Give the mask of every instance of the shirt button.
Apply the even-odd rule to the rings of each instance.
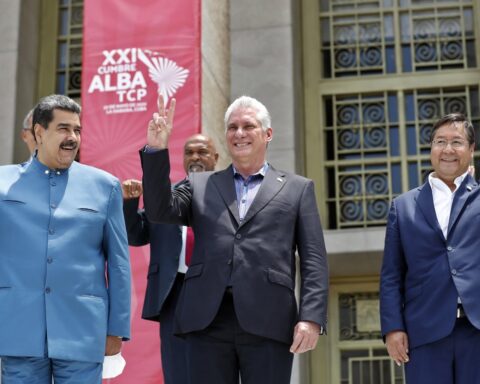
[[[45,174],[49,175],[48,174],[51,172],[49,170],[45,170]]]
[[[56,182],[51,182],[51,186],[56,186]]]
[[[229,259],[227,262],[228,265],[231,265],[232,263],[232,259]]]
[[[55,204],[51,204],[51,208],[54,209],[56,208],[56,205]]]
[[[452,269],[451,271],[452,275],[456,275],[457,274],[457,270],[456,269]]]
[[[51,264],[53,262],[53,258],[49,257],[47,259],[47,263]]]
[[[241,239],[242,237],[242,235],[241,234],[237,234],[235,235],[236,239]]]
[[[51,291],[50,287],[46,287],[45,291],[48,295]]]
[[[58,175],[60,175],[60,172],[58,171],[55,173]]]
[[[453,247],[449,246],[447,247],[447,251],[452,251],[453,249]]]
[[[53,235],[55,233],[54,229],[49,229],[48,233],[51,235]]]

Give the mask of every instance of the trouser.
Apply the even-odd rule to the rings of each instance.
[[[406,381],[407,384],[480,384],[480,366],[479,362],[480,350],[480,331],[472,325],[466,317],[457,318],[455,326],[451,334],[446,337],[439,340],[410,350],[409,355],[410,361],[405,365]]]
[[[290,384],[293,355],[289,350],[289,345],[270,339],[245,332],[240,326],[235,312],[232,293],[227,289],[218,313],[210,326],[204,330],[190,333],[186,335],[187,355],[189,370],[189,384],[239,384],[239,375],[243,384]]]
[[[174,316],[176,307],[183,282],[184,277],[184,273],[178,273],[170,292],[162,307],[159,320],[160,322],[161,356],[164,380],[164,384],[187,384],[187,370],[186,345],[185,340],[173,334],[174,324]]]
[[[52,377],[55,384],[100,384],[102,372],[103,364],[99,363],[72,361],[56,359],[52,359],[47,357],[18,357],[2,356],[1,360],[2,368],[1,384],[52,384]]]

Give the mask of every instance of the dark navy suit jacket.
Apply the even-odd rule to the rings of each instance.
[[[144,210],[138,210],[139,198],[124,200],[124,206],[123,206],[129,245],[134,246],[141,246],[150,243],[150,260],[147,281],[147,286],[142,314],[143,319],[155,321],[159,321],[160,312],[165,301],[169,294],[178,271],[179,256],[182,248],[182,230],[180,226],[176,225],[155,223],[151,223],[147,220]]]
[[[381,274],[380,297],[381,327],[383,335],[395,330],[407,331],[411,348],[433,342],[450,334],[455,324],[457,301],[460,298],[467,316],[473,325],[480,330],[480,188],[471,176],[467,175],[454,196],[448,228],[448,236],[445,238],[437,221],[430,184],[425,184],[398,197],[392,202],[387,225],[384,256]]]

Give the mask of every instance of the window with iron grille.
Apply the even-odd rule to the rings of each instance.
[[[385,225],[391,200],[396,196],[423,183],[431,170],[429,156],[430,149],[429,134],[435,121],[447,113],[462,112],[474,123],[478,138],[480,133],[479,68],[480,45],[478,40],[479,0],[318,0],[316,7],[318,16],[308,25],[317,27],[307,29],[306,62],[318,62],[317,70],[305,73],[306,82],[316,81],[318,86],[315,97],[321,107],[316,110],[307,107],[307,123],[316,124],[307,128],[306,158],[308,175],[320,185],[320,200],[323,219],[329,229],[360,228]],[[478,151],[475,152],[475,164],[478,172]],[[307,31],[318,30],[316,37]],[[317,53],[307,48],[318,49]]]

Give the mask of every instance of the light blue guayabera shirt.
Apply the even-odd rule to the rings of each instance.
[[[257,193],[260,187],[269,166],[267,162],[265,162],[258,172],[249,176],[245,180],[243,177],[233,166],[234,178],[237,201],[237,205],[239,213],[239,218],[241,222],[243,220]]]

